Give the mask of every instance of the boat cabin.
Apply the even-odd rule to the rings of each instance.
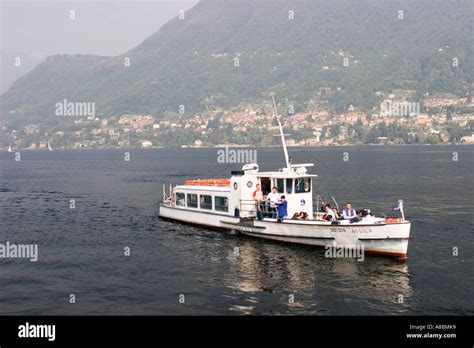
[[[288,205],[288,218],[292,217],[295,212],[306,212],[309,217],[313,217],[312,185],[312,181],[317,175],[307,175],[305,167],[295,166],[289,170],[283,169],[277,171],[259,172],[259,168],[257,164],[249,164],[244,166],[242,171],[239,173],[234,172],[231,178],[230,188],[231,192],[231,200],[240,211],[240,217],[246,218],[256,216],[256,204],[252,197],[253,193],[256,189],[256,185],[259,184],[265,196],[271,192],[273,187],[276,187],[280,196],[284,195]],[[271,215],[269,204],[265,203],[259,207],[265,216]]]
[[[199,183],[189,183],[184,185],[176,186],[173,190],[172,202],[169,202],[177,208],[188,210],[198,210],[198,211],[224,215],[234,215],[234,212],[229,204],[230,190],[229,186],[212,186],[208,184]]]

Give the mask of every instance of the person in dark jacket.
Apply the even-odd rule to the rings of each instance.
[[[288,203],[286,200],[284,195],[282,195],[280,201],[278,202],[277,203],[278,217],[278,221],[281,222],[283,218],[287,217],[288,214],[287,209]]]

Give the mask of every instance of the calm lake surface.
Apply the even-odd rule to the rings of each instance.
[[[0,314],[155,314],[159,315],[276,314],[307,315],[474,314],[474,201],[474,146],[395,146],[385,147],[289,148],[294,163],[316,163],[308,172],[320,175],[315,181],[314,191],[327,197],[334,196],[340,204],[352,200],[356,209],[369,208],[378,215],[382,215],[400,198],[404,200],[406,218],[412,221],[412,238],[408,248],[409,258],[404,262],[368,255],[363,263],[353,259],[329,259],[324,257],[324,250],[278,243],[218,232],[160,220],[158,213],[163,183],[177,184],[192,178],[229,177],[230,171],[240,169],[241,164],[217,164],[217,149],[175,149],[129,150],[132,160],[124,162],[124,150],[85,150],[21,151],[21,161],[14,162],[14,153],[0,152],[0,243],[38,244],[39,259],[36,263],[25,259],[0,259]],[[281,148],[257,149],[258,161],[262,170],[276,170],[284,164]],[[70,293],[75,295],[76,303],[70,304]],[[75,200],[75,209],[70,209],[70,199]],[[126,247],[130,247],[130,256],[123,255]],[[343,161],[344,152],[349,153],[349,161]],[[184,294],[185,303],[179,303],[179,295]],[[453,161],[453,152],[458,153],[458,161]],[[453,248],[458,248],[458,256],[453,256]],[[294,303],[288,300],[294,294]]]

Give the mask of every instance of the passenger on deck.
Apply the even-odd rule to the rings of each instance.
[[[353,210],[352,204],[351,202],[347,202],[345,208],[342,213],[342,218],[346,220],[350,220],[357,217],[357,213],[356,212],[354,208]]]
[[[336,220],[340,220],[341,219],[341,215],[339,213],[338,209],[336,208],[333,209],[335,217]]]
[[[301,219],[304,220],[308,220],[309,218],[308,214],[305,212],[304,211],[301,215]]]
[[[326,204],[325,205],[325,212],[326,212],[323,217],[323,220],[330,221],[331,221],[335,220],[335,216],[334,212],[331,208],[330,204],[328,203]]]
[[[262,201],[263,197],[263,193],[260,187],[260,184],[257,184],[256,186],[256,190],[253,192],[252,197],[256,202]]]
[[[283,196],[282,194],[281,199],[277,204],[278,214],[278,221],[281,222],[283,218],[287,217],[288,214],[287,209],[288,202],[286,200],[284,194]]]
[[[253,192],[252,197],[256,204],[256,212],[258,220],[262,220],[263,216],[263,214],[261,211],[261,207],[260,207],[264,197],[263,193],[260,187],[260,183],[256,185],[256,190]]]
[[[276,187],[272,187],[272,192],[268,194],[267,199],[269,202],[269,206],[270,216],[271,218],[275,218],[276,216],[276,206],[277,204],[280,200],[280,195]]]
[[[299,220],[301,218],[301,214],[297,212],[295,212],[292,218],[292,220]]]

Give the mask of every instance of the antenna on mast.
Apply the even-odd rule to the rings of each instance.
[[[272,96],[272,98],[274,109],[274,115],[278,122],[279,127],[280,131],[280,135],[284,152],[287,169],[291,169],[291,162],[289,158],[286,142],[285,137],[285,133],[284,135],[283,130],[281,122],[278,116],[275,100],[274,96]]]

